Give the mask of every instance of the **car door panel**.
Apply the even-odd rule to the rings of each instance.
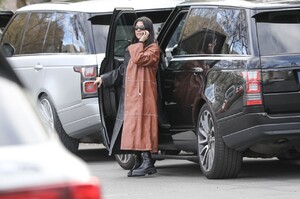
[[[120,9],[116,8],[113,13],[111,20],[107,41],[107,45],[105,57],[102,61],[100,71],[100,75],[111,71],[119,67],[124,59],[124,48],[128,45],[132,37],[132,25],[134,21],[137,17],[135,11],[131,8],[122,8]],[[113,87],[101,87],[99,90],[99,106],[104,128],[102,132],[106,148],[110,148],[110,142],[112,138],[112,134],[118,108],[119,96],[120,87],[117,86]]]

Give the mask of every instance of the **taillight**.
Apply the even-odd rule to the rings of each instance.
[[[88,78],[95,78],[97,74],[96,71],[96,67],[83,67],[85,68],[80,68],[82,69],[82,73],[83,77]]]
[[[245,100],[245,105],[249,106],[258,105],[262,105],[263,101],[262,103],[261,86],[261,72],[258,70],[254,70],[252,71],[247,71],[243,73],[244,75],[246,85]]]
[[[80,73],[81,75],[81,84],[82,92],[81,90],[82,96],[82,98],[95,97],[97,96],[97,86],[92,83],[95,81],[97,74],[97,67],[95,66],[87,66],[85,67],[74,67],[74,71]]]
[[[100,187],[98,182],[96,178],[93,178],[93,179],[90,183],[86,184],[80,184],[76,186],[72,186],[71,188],[72,196],[73,194],[73,199],[101,199]]]
[[[66,184],[55,186],[32,188],[28,188],[25,190],[18,190],[14,191],[0,192],[0,199],[101,199],[101,194],[99,184],[97,179],[96,178],[92,178],[88,183],[76,183]]]
[[[97,85],[94,84],[94,81],[86,81],[84,82],[83,83],[83,92],[86,93],[90,93],[90,94],[98,92],[97,91]]]

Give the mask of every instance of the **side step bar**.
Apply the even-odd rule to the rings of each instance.
[[[152,154],[152,158],[156,160],[171,159],[188,160],[188,161],[197,162],[197,164],[199,160],[197,155],[193,154],[187,154],[171,155],[156,154]]]

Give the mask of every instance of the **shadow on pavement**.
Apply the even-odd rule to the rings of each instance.
[[[177,161],[176,160],[169,164],[164,164],[162,165],[158,160],[157,163],[155,165],[160,176],[164,176],[181,177],[181,176],[184,177],[199,178],[199,177],[203,176],[199,165],[195,163],[188,161],[181,160]],[[169,160],[161,160],[164,161],[171,161]]]
[[[81,149],[80,151],[79,149],[77,156],[84,160],[84,161],[89,162],[98,162],[111,161],[115,161],[115,157],[114,156],[110,156],[108,155],[108,151],[105,149]]]
[[[243,162],[241,170],[237,178],[233,179],[235,180],[242,179],[240,180],[249,179],[266,179],[275,180],[296,179],[300,179],[300,160],[289,161],[279,160],[275,158],[271,159],[256,159],[246,158]],[[162,162],[158,161],[155,164],[160,175],[165,176],[186,176],[194,178],[195,177],[206,177],[202,173],[199,165],[195,163],[191,162],[178,161],[174,161],[170,164],[161,164],[166,160],[162,160]]]
[[[257,159],[251,160],[251,159],[243,162],[242,168],[240,174],[238,178],[260,178],[279,179],[284,178],[295,179],[299,179],[300,177],[300,161],[288,161],[273,159],[264,159],[266,160]]]

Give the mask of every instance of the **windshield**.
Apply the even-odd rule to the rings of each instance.
[[[300,10],[295,10],[291,11],[287,11],[273,12],[262,13],[255,17],[256,18],[258,39],[260,52],[261,55],[290,54],[295,53],[300,53],[299,44],[300,46],[300,39],[299,35],[300,29]]]

